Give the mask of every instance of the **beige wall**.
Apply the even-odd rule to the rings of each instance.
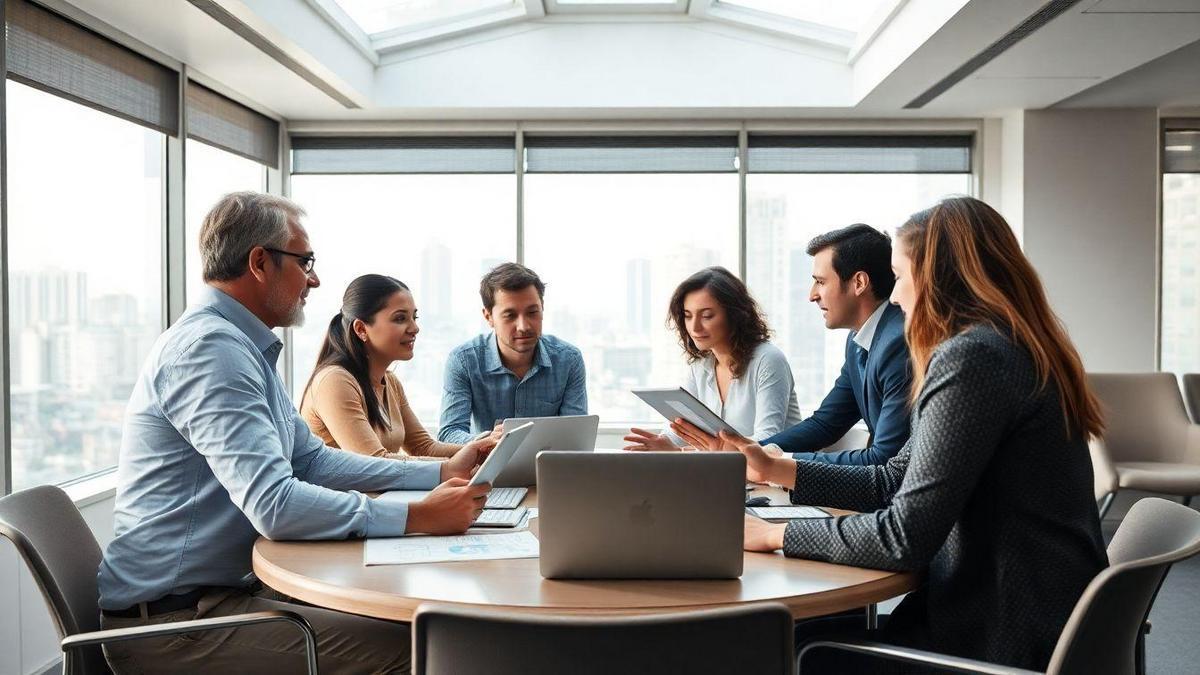
[[[1065,323],[1089,372],[1154,371],[1156,349],[1158,122],[1156,110],[1148,109],[1086,109],[1025,111],[1021,126],[1023,141],[1022,219],[1025,251],[1043,278],[1052,305]]]

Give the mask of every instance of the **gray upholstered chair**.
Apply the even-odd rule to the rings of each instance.
[[[1135,503],[1126,516],[1108,547],[1109,566],[1099,573],[1085,589],[1061,634],[1046,671],[1047,675],[1079,675],[1097,673],[1120,675],[1144,672],[1144,660],[1141,654],[1143,627],[1159,588],[1172,564],[1200,553],[1200,513],[1182,505],[1160,498],[1146,498]],[[805,646],[800,656],[800,673],[804,674],[804,657],[814,649],[839,649],[888,660],[929,665],[951,671],[1003,675],[1030,675],[1031,671],[912,649],[864,641],[820,641]]]
[[[64,651],[63,670],[64,675],[96,675],[110,672],[100,646],[105,643],[243,626],[271,622],[285,622],[295,625],[305,638],[308,672],[317,673],[316,633],[300,614],[282,611],[267,611],[122,629],[100,630],[98,602],[97,571],[102,558],[99,545],[72,501],[59,487],[40,486],[0,498],[0,536],[11,541],[30,569],[48,607]]]
[[[1183,497],[1184,504],[1190,503],[1191,497],[1200,494],[1200,426],[1193,424],[1188,416],[1175,376],[1170,373],[1135,373],[1131,374],[1088,374],[1089,382],[1103,404],[1107,427],[1103,438],[1092,442],[1092,456],[1107,460],[1096,465],[1097,489],[1109,489],[1108,495],[1102,498],[1102,518],[1118,489],[1135,489]],[[1103,462],[1111,465],[1111,473],[1104,467]]]
[[[767,603],[730,608],[641,616],[562,616],[515,613],[471,607],[425,603],[419,607],[413,619],[413,675],[452,673],[456,675],[511,675],[531,673],[569,673],[573,675],[659,673],[744,673],[789,675],[794,672],[793,617],[783,604]]]

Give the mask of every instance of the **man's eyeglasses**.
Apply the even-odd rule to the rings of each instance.
[[[311,274],[315,265],[315,255],[311,254],[301,254],[279,249],[264,247],[264,250],[274,253],[285,255],[297,258],[303,270],[307,274]]]

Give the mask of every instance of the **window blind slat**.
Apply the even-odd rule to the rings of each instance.
[[[178,135],[178,73],[60,16],[25,0],[8,0],[6,8],[6,58],[9,78],[171,135]]]
[[[487,137],[318,137],[296,136],[292,138],[292,173],[300,174],[486,174],[515,172],[515,140],[513,136]]]
[[[1200,173],[1200,129],[1194,130],[1169,130],[1165,132],[1163,159],[1163,173]],[[1195,122],[1200,127],[1200,119]]]
[[[858,136],[778,135],[752,134],[748,140],[747,171],[754,173],[971,173],[972,136],[967,135],[923,136]]]
[[[738,171],[736,161],[738,149],[736,136],[582,136],[572,137],[552,136],[542,137],[525,135],[526,173],[730,173]]]
[[[185,96],[187,136],[273,168],[278,168],[279,138],[279,126],[276,121],[203,86],[189,81]]]

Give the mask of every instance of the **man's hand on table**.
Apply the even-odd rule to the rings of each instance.
[[[487,495],[491,488],[490,484],[485,483],[469,487],[467,479],[457,477],[453,477],[438,486],[420,501],[410,504],[406,529],[406,533],[421,533],[437,535],[461,534],[467,530],[483,511]]]

